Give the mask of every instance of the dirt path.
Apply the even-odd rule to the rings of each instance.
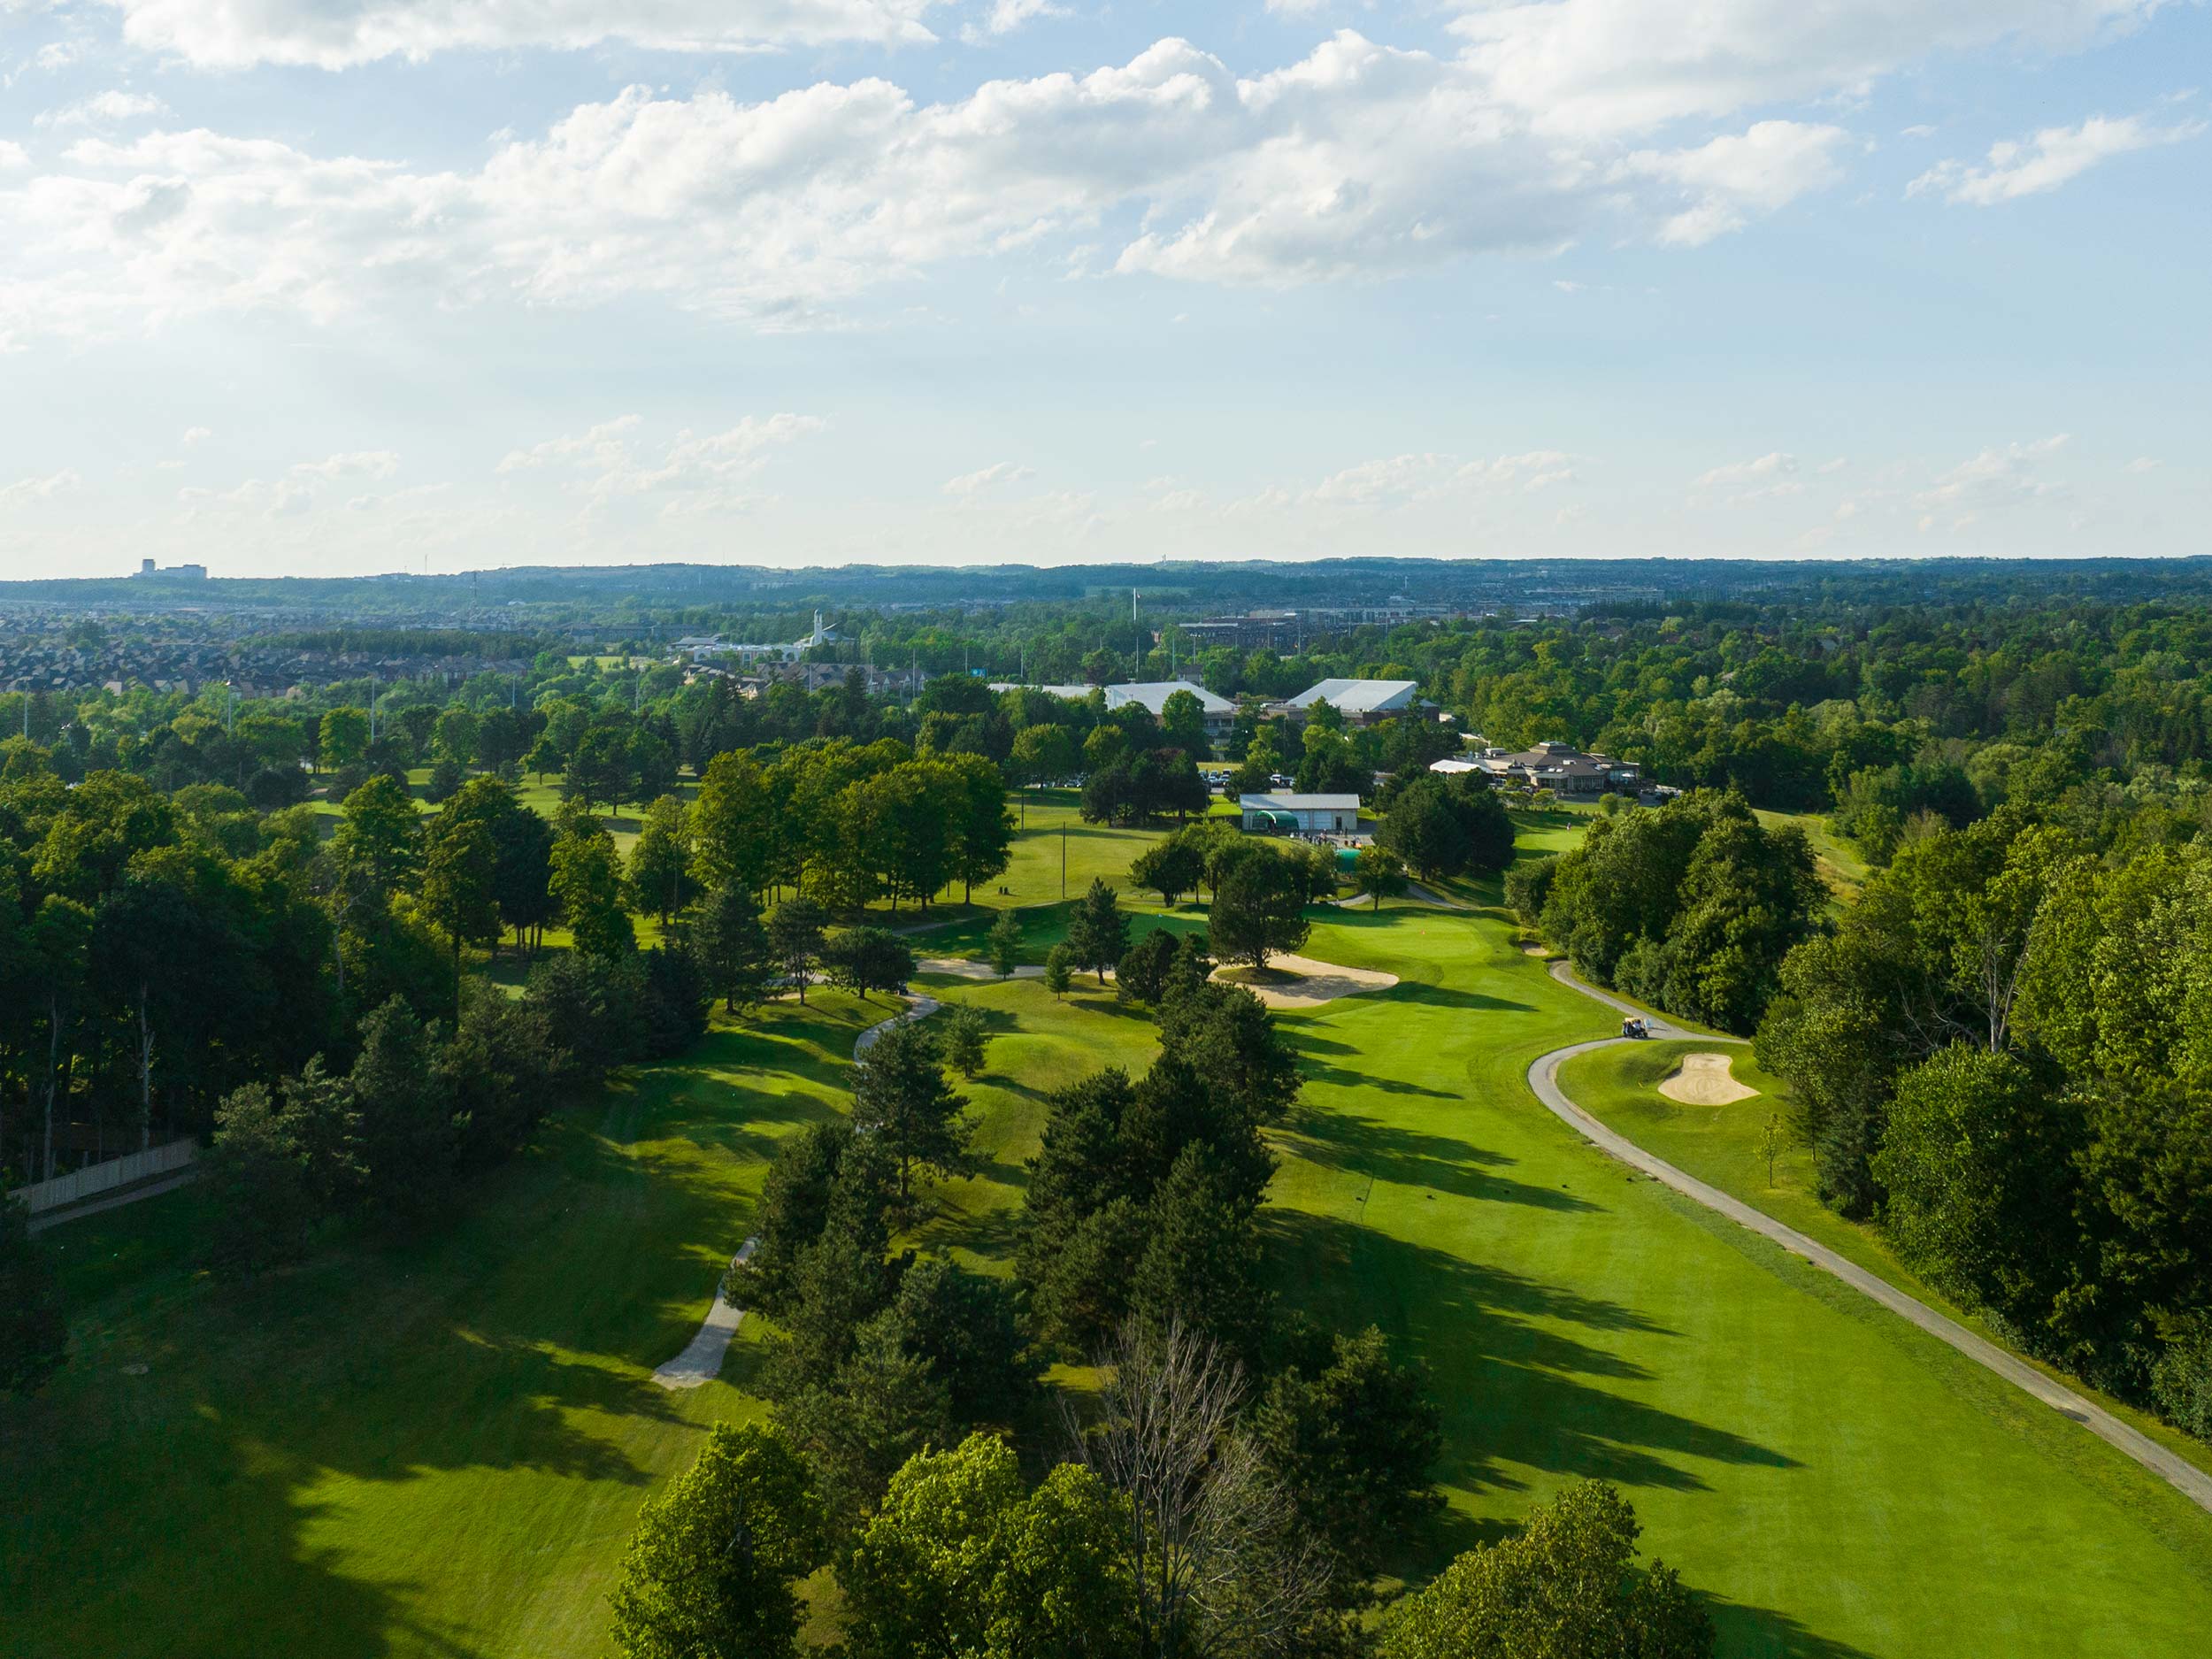
[[[1578,1106],[1561,1090],[1556,1079],[1560,1064],[1575,1056],[1632,1040],[1615,1037],[1574,1044],[1544,1054],[1532,1064],[1527,1076],[1531,1089],[1548,1110],[1596,1146],[1620,1161],[1812,1263],[2097,1435],[2207,1510],[2212,1512],[2212,1475],[2164,1448],[2094,1403],[1830,1248],[1640,1148]],[[1549,968],[1557,981],[1625,1014],[1645,1014],[1643,1010],[1582,983],[1563,961]],[[1647,1015],[1652,1038],[1701,1037]],[[1738,1038],[1712,1038],[1712,1041],[1741,1042]]]

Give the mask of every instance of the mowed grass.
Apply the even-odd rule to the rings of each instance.
[[[1787,1125],[1792,1114],[1786,1083],[1758,1066],[1747,1048],[1729,1048],[1732,1074],[1757,1095],[1723,1106],[1688,1105],[1663,1096],[1656,1087],[1687,1054],[1715,1051],[1713,1043],[1690,1041],[1621,1044],[1574,1057],[1561,1067],[1560,1084],[1578,1104],[1648,1151],[1796,1229],[2001,1346],[2009,1340],[1971,1310],[1954,1302],[1901,1263],[1878,1229],[1839,1216],[1818,1200],[1811,1152],[1786,1138],[1770,1171],[1763,1143],[1767,1118],[1778,1112]],[[2212,1448],[2170,1428],[2154,1417],[2072,1377],[2043,1365],[2047,1373],[2092,1399],[2186,1459],[2212,1471]]]
[[[1728,1655],[2194,1655],[2212,1621],[2212,1520],[2078,1429],[1778,1250],[1619,1169],[1541,1110],[1523,1079],[1537,1053],[1616,1028],[1612,1015],[1548,980],[1499,913],[1317,910],[1310,955],[1402,975],[1398,987],[1279,1018],[1309,1069],[1306,1104],[1275,1138],[1283,1162],[1262,1217],[1278,1296],[1338,1327],[1378,1323],[1426,1368],[1444,1417],[1446,1516],[1396,1546],[1394,1569],[1417,1579],[1583,1475],[1620,1482],[1647,1524],[1646,1541],[1712,1601]],[[706,1422],[745,1416],[762,1333],[749,1321],[718,1384],[669,1396],[648,1375],[687,1340],[736,1242],[778,1136],[842,1105],[850,1038],[884,1008],[826,993],[710,1039],[693,1063],[644,1071],[494,1183],[450,1235],[413,1251],[357,1244],[261,1286],[211,1287],[176,1263],[185,1194],[59,1230],[83,1303],[73,1363],[39,1402],[0,1409],[0,1652],[591,1656],[604,1651],[604,1595],[639,1502],[692,1454]],[[944,980],[921,987],[979,1007],[995,1034],[984,1073],[971,1084],[985,1170],[936,1189],[917,1240],[1002,1273],[1049,1091],[1109,1063],[1141,1070],[1156,1048],[1150,1020],[1091,986],[1056,1002],[1039,983]]]
[[[1804,832],[1815,855],[1816,869],[1839,905],[1854,902],[1869,874],[1869,866],[1862,855],[1851,844],[1831,832],[1824,812],[1787,813],[1758,809],[1755,814],[1766,827],[1796,826]]]
[[[554,1120],[532,1154],[494,1176],[447,1231],[415,1247],[342,1240],[306,1265],[244,1286],[212,1285],[191,1265],[198,1193],[190,1189],[54,1230],[76,1315],[70,1365],[34,1402],[0,1404],[0,1653],[43,1655],[599,1655],[604,1648],[606,1590],[643,1496],[693,1455],[706,1425],[759,1409],[728,1383],[669,1394],[649,1374],[689,1340],[745,1228],[767,1157],[780,1135],[841,1108],[852,1036],[887,1010],[825,991],[805,1010],[780,1003],[746,1029],[717,1030],[683,1065],[644,1069],[618,1080],[597,1107]]]

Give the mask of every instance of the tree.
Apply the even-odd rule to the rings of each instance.
[[[480,723],[478,715],[465,704],[454,703],[438,712],[431,736],[431,745],[438,757],[465,768],[477,759]]]
[[[873,1136],[896,1164],[898,1197],[902,1202],[909,1197],[912,1167],[922,1164],[947,1179],[972,1172],[976,1162],[968,1147],[973,1125],[963,1115],[968,1101],[946,1082],[935,1035],[918,1021],[901,1020],[881,1032],[858,1061],[854,1071],[852,1120],[856,1132]]]
[[[308,1179],[305,1150],[268,1087],[256,1082],[232,1092],[217,1110],[214,1142],[201,1162],[211,1202],[211,1253],[219,1270],[247,1274],[301,1257],[317,1212]]]
[[[1777,1162],[1786,1144],[1786,1133],[1782,1115],[1777,1112],[1769,1114],[1763,1126],[1759,1151],[1766,1168],[1768,1187],[1771,1188],[1774,1185]]]
[[[419,856],[421,821],[412,799],[389,778],[380,773],[366,780],[346,798],[343,818],[331,838],[330,849],[343,901],[380,910],[393,893],[412,878]]]
[[[1118,895],[1099,878],[1094,878],[1090,887],[1069,918],[1067,943],[1074,966],[1096,972],[1101,985],[1104,985],[1106,970],[1118,963],[1126,948],[1125,920],[1118,907]]]
[[[480,820],[439,815],[425,831],[420,895],[423,910],[431,922],[449,941],[456,989],[456,1017],[457,1020],[464,949],[470,944],[489,945],[497,942],[503,920],[497,904],[497,852],[490,833]]]
[[[803,1617],[796,1584],[821,1564],[827,1553],[813,1478],[805,1463],[771,1426],[749,1423],[738,1428],[717,1424],[692,1468],[642,1509],[611,1596],[614,1644],[626,1659],[791,1659]]]
[[[2073,1206],[2069,1173],[2076,1155],[2078,1120],[2056,1109],[2020,1058],[1961,1044],[1952,1046],[1899,1077],[1882,1147],[1870,1161],[1873,1177],[1888,1191],[1885,1229],[1903,1259],[1951,1296],[1995,1310],[2017,1326],[2033,1328],[2068,1279],[2068,1237]]]
[[[755,1006],[765,993],[774,965],[769,937],[751,894],[741,887],[724,886],[711,891],[691,925],[690,941],[711,992],[723,997],[726,1010],[733,1012]]]
[[[744,1261],[731,1267],[724,1289],[733,1302],[780,1318],[791,1306],[800,1256],[821,1236],[829,1216],[833,1192],[854,1139],[851,1122],[842,1118],[810,1125],[780,1141],[753,1217],[753,1249]]]
[[[1252,1354],[1256,1346],[1268,1303],[1259,1284],[1260,1252],[1252,1227],[1252,1205],[1236,1190],[1210,1146],[1195,1141],[1183,1147],[1150,1204],[1145,1247],[1131,1281],[1130,1316],[1157,1337],[1178,1326],[1218,1342],[1230,1353]]]
[[[29,1394],[61,1363],[66,1348],[66,1325],[58,1277],[44,1250],[28,1232],[28,1213],[14,1195],[0,1188],[0,1392]]]
[[[1348,1602],[1379,1570],[1384,1550],[1441,1503],[1430,1483],[1430,1471],[1442,1448],[1439,1414],[1417,1371],[1394,1364],[1383,1333],[1371,1325],[1356,1336],[1313,1337],[1301,1363],[1276,1372],[1251,1412],[1252,1431],[1269,1467],[1292,1495],[1304,1530],[1325,1544],[1333,1562],[1336,1599]]]
[[[1304,885],[1287,860],[1271,852],[1239,860],[1217,886],[1209,918],[1209,931],[1214,949],[1225,959],[1248,964],[1256,971],[1263,971],[1271,955],[1294,952],[1309,935],[1310,925],[1304,914]]]
[[[1194,762],[1211,758],[1211,741],[1206,730],[1203,703],[1194,691],[1179,690],[1171,693],[1164,702],[1161,717],[1162,736],[1167,745],[1180,750]]]
[[[632,782],[632,771],[627,741],[621,729],[610,726],[598,726],[583,732],[568,756],[564,785],[564,796],[579,803],[587,811],[602,803],[618,808]]]
[[[776,861],[777,828],[775,805],[760,767],[748,754],[727,752],[715,755],[706,766],[696,799],[690,809],[697,878],[710,888],[735,887],[757,895],[767,887]]]
[[[803,897],[795,897],[780,905],[768,919],[769,953],[786,979],[796,986],[799,1002],[805,1003],[807,986],[823,950],[826,914],[819,903]]]
[[[1065,726],[1056,724],[1029,726],[1018,733],[1010,754],[1017,776],[1031,786],[1070,779],[1079,767],[1081,757],[1075,740]]]
[[[1018,964],[1023,937],[1020,923],[1010,910],[999,912],[987,935],[987,949],[993,971],[1001,979],[1010,977]]]
[[[689,874],[693,860],[691,826],[683,803],[672,795],[664,795],[653,801],[644,813],[637,839],[631,848],[626,874],[629,905],[639,914],[657,914],[664,928],[672,914],[687,906],[695,892]]]
[[[956,753],[942,760],[955,787],[951,872],[964,883],[964,902],[972,901],[974,884],[995,879],[1010,863],[1014,823],[1005,805],[1006,780],[999,768],[984,756]]]
[[[1179,1327],[1154,1333],[1131,1323],[1097,1362],[1106,1371],[1096,1427],[1080,1441],[1084,1463],[1128,1503],[1118,1550],[1135,1592],[1136,1651],[1152,1659],[1191,1653],[1267,1651],[1307,1624],[1327,1594],[1327,1563],[1317,1548],[1299,1536],[1292,1501],[1237,1419],[1248,1389],[1241,1367],[1221,1346]]]
[[[1116,969],[1117,993],[1121,998],[1155,1004],[1161,1001],[1177,951],[1176,937],[1165,929],[1156,927],[1145,933],[1124,953]]]
[[[403,1226],[441,1213],[451,1189],[457,1136],[434,1056],[431,1034],[396,996],[363,1019],[361,1049],[349,1077],[349,1091],[359,1115],[359,1142],[370,1203],[385,1222]]]
[[[1135,1649],[1134,1590],[1120,1544],[1125,1524],[1122,1504],[1092,1471],[1070,1463],[1056,1465],[1033,1493],[1024,1494],[1015,1450],[996,1436],[977,1433],[948,1452],[924,1451],[900,1468],[839,1575],[847,1597],[849,1649],[854,1659],[933,1659],[954,1654],[983,1659],[1120,1659]]]
[[[1397,896],[1405,892],[1408,883],[1403,864],[1398,855],[1386,848],[1372,845],[1360,849],[1354,858],[1355,882],[1371,895],[1378,911],[1386,897]]]
[[[366,712],[355,707],[338,707],[325,712],[319,726],[318,754],[320,765],[326,770],[341,770],[361,764],[369,746],[371,721]]]
[[[1194,890],[1204,873],[1204,846],[1187,832],[1179,832],[1150,845],[1131,865],[1130,878],[1136,886],[1159,892],[1164,905],[1171,908],[1184,892]]]
[[[628,956],[635,948],[634,931],[624,906],[620,859],[611,837],[598,825],[587,819],[578,827],[560,836],[552,849],[549,889],[569,926],[576,951],[589,957],[612,959]]]
[[[1072,953],[1064,942],[1053,946],[1048,954],[1044,975],[1044,984],[1056,1000],[1062,1000],[1070,987],[1074,965]]]
[[[972,1005],[961,1004],[951,1009],[947,1022],[946,1060],[965,1078],[972,1080],[983,1069],[989,1036],[981,1012]]]
[[[1632,1565],[1639,1527],[1630,1505],[1609,1485],[1584,1480],[1531,1514],[1520,1535],[1461,1555],[1430,1586],[1400,1603],[1385,1628],[1379,1650],[1383,1659],[1483,1659],[1506,1655],[1542,1659],[1703,1659],[1713,1652],[1714,1634],[1709,1620],[1674,1573],[1655,1559],[1647,1569]]]
[[[915,971],[915,957],[910,945],[885,929],[864,926],[847,929],[825,943],[820,955],[823,966],[833,982],[865,998],[871,990],[895,992],[903,987]]]

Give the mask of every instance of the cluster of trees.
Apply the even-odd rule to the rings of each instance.
[[[473,987],[452,1026],[422,1020],[396,995],[362,1021],[358,1050],[349,1071],[332,1073],[319,1056],[274,1085],[256,1081],[230,1093],[217,1108],[212,1147],[204,1160],[212,1217],[209,1249],[218,1269],[244,1274],[299,1258],[323,1222],[360,1214],[385,1230],[413,1232],[449,1217],[465,1186],[520,1149],[548,1110],[597,1084],[610,1065],[680,1053],[705,1028],[705,993],[676,953],[624,958],[561,955],[541,963],[519,1000],[490,987]]]
[[[1778,988],[1785,957],[1822,928],[1826,895],[1803,833],[1792,826],[1768,830],[1737,795],[1694,791],[1660,807],[1595,818],[1582,843],[1563,856],[1518,865],[1506,879],[1508,903],[1569,955],[1584,975],[1689,1019],[1747,1034],[1755,1028]]]
[[[1209,923],[1213,948],[1225,959],[1264,971],[1271,956],[1296,952],[1310,931],[1306,906],[1334,896],[1338,889],[1337,866],[1329,849],[1308,843],[1275,841],[1246,836],[1233,825],[1217,822],[1187,827],[1150,846],[1133,862],[1129,877],[1136,885],[1160,893],[1164,903],[1172,906],[1185,892],[1210,891]]]
[[[1439,774],[1424,771],[1393,780],[1396,786],[1383,797],[1387,812],[1375,835],[1377,844],[1397,856],[1403,864],[1426,880],[1466,874],[1499,875],[1514,862],[1515,830],[1502,799],[1480,775],[1470,772]]]
[[[1906,1260],[1947,1294],[1985,1310],[2022,1344],[2200,1435],[2212,1435],[2212,847],[2098,847],[2063,822],[2009,804],[1963,830],[1943,829],[1906,844],[1836,926],[1791,951],[1756,1042],[1761,1062],[1789,1079],[1824,1198],[1847,1214],[1878,1217]]]

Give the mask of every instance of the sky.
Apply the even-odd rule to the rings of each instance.
[[[0,0],[0,577],[119,574],[148,557],[234,576],[686,560],[786,565],[1280,557],[2161,556],[2210,552],[2212,8],[2197,0],[1249,0],[1171,5],[1065,0]]]

